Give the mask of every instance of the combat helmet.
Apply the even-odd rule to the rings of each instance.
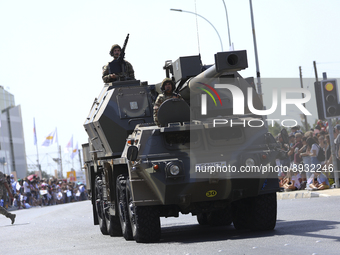
[[[172,91],[176,90],[175,89],[175,85],[172,79],[170,78],[166,78],[162,81],[161,90],[164,91],[165,90],[164,86],[165,88],[165,83],[170,82],[172,86]]]
[[[112,57],[114,56],[113,52],[115,48],[120,48],[121,50],[121,48],[118,44],[114,44],[114,46],[113,44],[109,53]]]

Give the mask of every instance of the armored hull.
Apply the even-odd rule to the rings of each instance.
[[[251,120],[263,122],[263,117],[252,115],[246,104],[242,106],[245,112],[241,117],[232,114],[234,103],[231,91],[212,89],[219,99],[220,105],[214,101],[207,101],[203,110],[202,93],[228,79],[227,83],[232,84],[242,91],[254,88],[236,72],[247,67],[246,54],[242,52],[216,53],[214,65],[208,68],[200,65],[198,56],[181,58],[173,63],[167,61],[165,67],[167,75],[173,79],[176,84],[176,91],[182,94],[182,99],[169,99],[162,104],[158,111],[159,126],[154,123],[152,110],[157,94],[158,85],[148,85],[139,81],[129,81],[106,84],[100,94],[95,100],[84,125],[89,138],[83,148],[88,186],[93,206],[94,224],[99,224],[101,232],[112,236],[123,235],[126,240],[134,239],[138,242],[153,242],[159,240],[161,233],[159,217],[177,216],[180,213],[196,215],[200,225],[227,225],[233,223],[237,229],[271,230],[276,226],[276,192],[279,188],[276,172],[263,171],[263,166],[272,167],[279,152],[279,146],[263,124],[257,127],[244,125]],[[253,92],[253,103],[258,108],[262,107],[261,100]],[[269,205],[262,209],[264,204]]]

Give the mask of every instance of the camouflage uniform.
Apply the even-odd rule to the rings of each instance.
[[[0,214],[5,215],[6,217],[11,219],[12,220],[12,224],[14,223],[15,217],[17,215],[13,214],[12,214],[8,212],[7,211],[4,207],[0,206]],[[0,171],[0,198],[2,197],[4,192],[3,193],[3,188],[5,187],[4,183],[8,182],[7,181],[4,174]]]
[[[124,60],[125,64],[125,73],[119,73],[115,75],[128,77],[131,79],[135,80],[134,71],[132,66],[128,61]],[[104,83],[110,83],[118,80],[116,79],[118,78],[114,78],[114,79],[110,77],[109,63],[103,67],[102,80],[103,78]]]
[[[174,94],[171,95],[159,94],[156,100],[153,108],[154,112],[153,115],[154,121],[159,127],[160,125],[160,123],[158,121],[157,115],[159,107],[160,107],[162,103],[168,99],[170,99],[174,97],[176,95]]]
[[[161,90],[164,92],[161,94],[159,94],[156,100],[153,108],[154,112],[153,116],[154,120],[155,123],[159,126],[161,125],[158,120],[157,114],[160,106],[161,106],[161,104],[167,100],[176,97],[176,98],[180,98],[182,97],[178,94],[173,93],[175,86],[174,82],[170,78],[166,78],[162,81],[161,86]],[[165,94],[164,88],[166,83],[168,83],[169,81],[172,85],[172,94],[170,95]]]

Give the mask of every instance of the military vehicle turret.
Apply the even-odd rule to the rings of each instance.
[[[153,105],[160,89],[159,84],[151,85],[137,80],[116,82],[104,85],[102,91],[94,101],[84,126],[89,138],[87,143],[82,145],[85,163],[87,186],[92,202],[94,224],[99,226],[102,233],[117,236],[123,235],[126,240],[134,239],[138,242],[157,242],[161,236],[160,217],[178,217],[179,213],[195,215],[200,225],[228,225],[232,223],[236,229],[273,230],[276,223],[276,193],[279,189],[276,172],[268,170],[275,164],[275,159],[280,151],[275,139],[267,130],[263,117],[255,115],[250,111],[247,103],[224,85],[228,84],[245,95],[251,89],[253,106],[257,109],[262,109],[262,103],[248,79],[243,79],[238,71],[247,67],[246,51],[233,51],[215,53],[215,65],[203,66],[199,56],[180,57],[177,61],[166,61],[164,68],[167,77],[172,78],[176,85],[176,92],[181,94],[182,99],[169,99],[160,106],[158,113],[159,127],[153,121]],[[236,114],[232,112],[237,108],[241,111]]]

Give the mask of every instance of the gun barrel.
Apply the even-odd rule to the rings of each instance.
[[[124,52],[128,42],[129,38],[129,34],[127,34],[127,36],[124,42],[123,49],[122,47],[122,52]]]
[[[120,56],[119,56],[118,60],[120,63],[124,63],[123,62],[125,55],[125,49],[127,45],[129,37],[129,34],[127,34],[127,36],[124,42],[123,48],[121,50]]]
[[[206,80],[220,77],[222,75],[226,72],[233,72],[238,71],[244,69],[248,67],[247,59],[247,55],[245,50],[240,51],[236,51],[220,52],[215,54],[215,64],[203,72],[199,74],[190,80],[188,84],[191,92],[194,93],[200,92],[201,90],[197,88],[201,86],[200,82],[204,79]]]

